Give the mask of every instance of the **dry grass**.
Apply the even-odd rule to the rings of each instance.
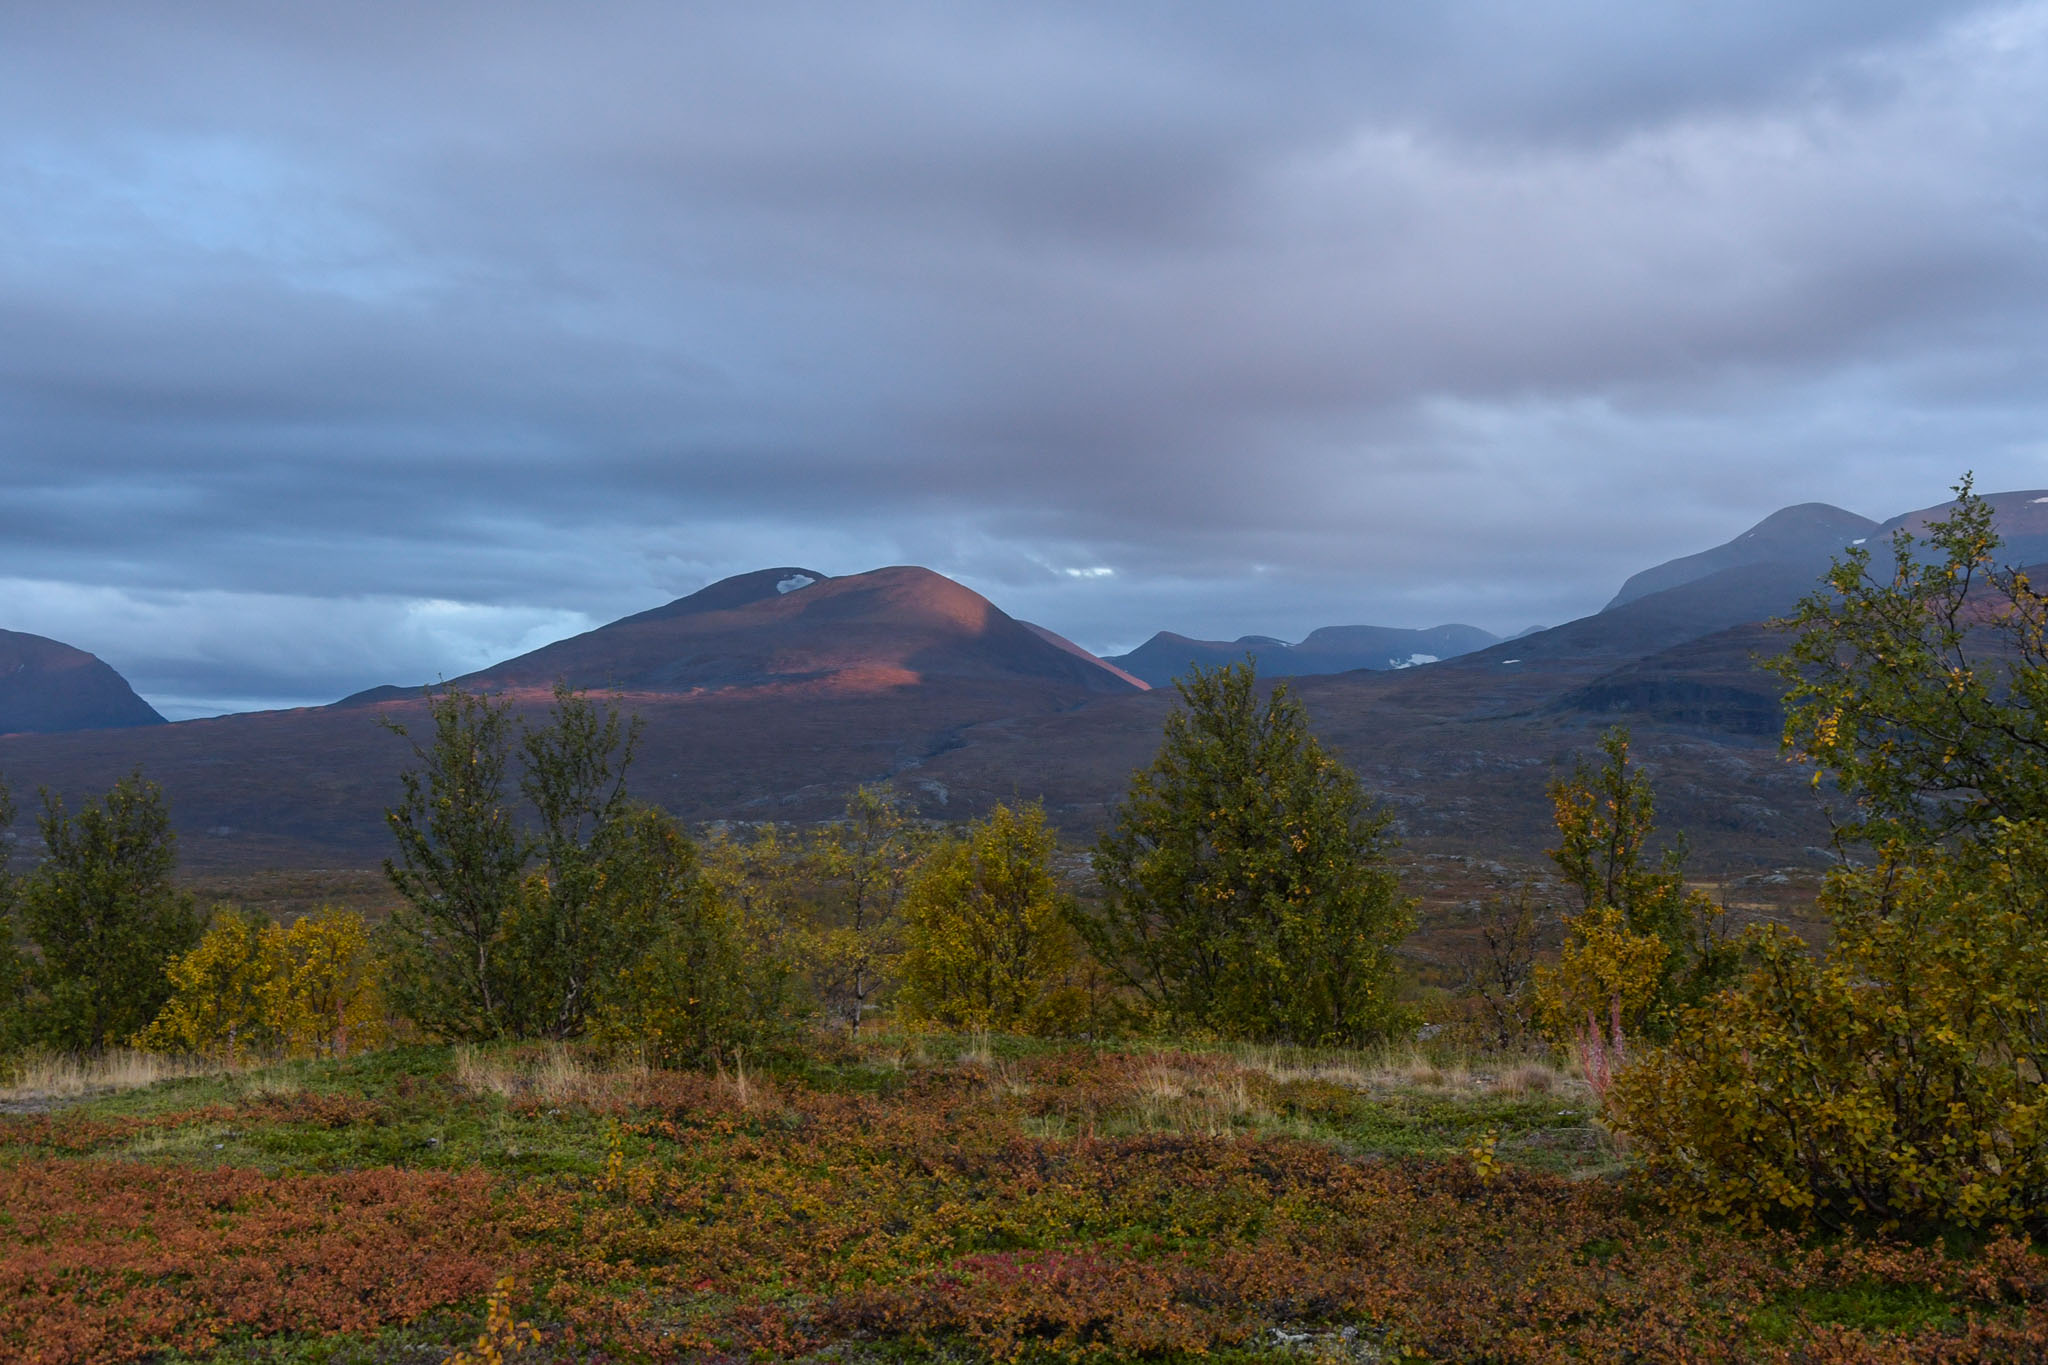
[[[470,1045],[456,1048],[454,1072],[457,1083],[473,1093],[488,1093],[510,1098],[530,1098],[553,1104],[616,1101],[624,1098],[651,1073],[642,1062],[598,1066],[568,1045],[556,1043],[523,1046],[510,1050],[485,1050]]]
[[[69,1100],[91,1095],[142,1088],[170,1079],[222,1073],[230,1068],[221,1063],[118,1048],[92,1057],[48,1052],[32,1052],[14,1060],[7,1069],[8,1083],[0,1088],[0,1103],[19,1105]]]
[[[1588,1089],[1583,1078],[1542,1058],[1463,1057],[1427,1053],[1411,1044],[1369,1053],[1277,1047],[1240,1047],[1233,1052],[1240,1065],[1281,1082],[1316,1081],[1366,1093],[1417,1091],[1452,1097],[1502,1096],[1517,1097],[1563,1093],[1582,1095]]]
[[[1162,1060],[1136,1073],[1127,1110],[1141,1130],[1224,1136],[1271,1121],[1275,1115],[1258,1094],[1250,1071],[1237,1067],[1220,1068]]]

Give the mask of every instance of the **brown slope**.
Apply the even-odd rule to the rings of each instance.
[[[608,625],[456,680],[462,686],[499,690],[550,686],[558,679],[578,688],[615,688],[635,692],[723,692],[737,689],[798,688],[815,693],[860,694],[943,679],[1034,683],[1092,694],[1120,693],[1140,687],[1076,647],[1052,640],[1003,612],[982,596],[928,569],[900,566],[815,582],[792,591],[688,607],[694,598]]]
[[[121,675],[94,655],[51,639],[26,633],[0,630],[0,734],[23,732],[47,733],[80,730],[161,725],[164,718],[140,698]]]
[[[890,569],[842,578],[824,578],[789,594],[729,581],[690,608],[687,598],[457,681],[500,690],[528,715],[538,713],[554,680],[611,691],[646,724],[633,790],[686,818],[818,818],[833,812],[854,784],[900,776],[914,784],[918,765],[976,722],[1068,710],[1096,696],[1137,691],[1097,662],[1046,641],[972,592],[924,569]],[[364,865],[388,851],[382,809],[395,798],[408,747],[379,722],[421,726],[425,704],[419,689],[381,689],[344,705],[219,718],[114,735],[17,736],[0,741],[0,769],[19,790],[45,784],[74,795],[97,793],[137,765],[166,788],[188,862],[201,867],[306,864]]]

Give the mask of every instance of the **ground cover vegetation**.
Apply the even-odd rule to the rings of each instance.
[[[0,1094],[0,1356],[39,1361],[1282,1359],[2021,1361],[2048,1357],[2048,1265],[2029,1241],[2048,1220],[2048,801],[2044,598],[1998,559],[1988,511],[1964,487],[1950,519],[1894,544],[1888,572],[1853,550],[1792,620],[1786,748],[1842,797],[1843,860],[1822,889],[1823,950],[1768,928],[1731,936],[1720,907],[1687,883],[1683,841],[1658,835],[1652,781],[1620,729],[1553,786],[1557,906],[1533,882],[1482,908],[1458,999],[1405,991],[1395,950],[1414,913],[1391,869],[1392,823],[1315,741],[1298,700],[1240,668],[1199,671],[1092,853],[1092,885],[1059,876],[1058,840],[1038,806],[1007,805],[950,830],[917,821],[886,788],[861,788],[835,823],[682,828],[629,795],[637,728],[613,706],[559,688],[544,716],[450,689],[432,697],[390,815],[398,912],[380,926],[333,907],[283,922],[223,905],[204,916],[169,883],[176,850],[160,794],[137,775],[75,813],[44,797],[41,861],[0,881],[0,1031],[17,1083]]]

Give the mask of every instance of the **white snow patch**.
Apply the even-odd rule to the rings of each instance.
[[[1421,653],[1415,653],[1401,660],[1394,661],[1392,667],[1396,669],[1403,669],[1422,664],[1432,663],[1440,661],[1440,656]]]
[[[2042,497],[2031,500],[2031,504],[2041,504],[2048,503],[2048,497]]]
[[[1504,659],[1499,661],[1502,666],[1517,664],[1523,661],[1519,658]]]
[[[775,588],[779,594],[785,594],[808,586],[819,580],[808,575],[800,574],[795,574],[778,581]]]
[[[1853,539],[1853,540],[1847,543],[1853,545],[1861,545],[1866,543],[1867,537]]]

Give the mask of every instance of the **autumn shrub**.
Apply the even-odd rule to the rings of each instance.
[[[2048,1224],[2048,723],[2048,602],[2021,571],[1999,566],[1992,513],[1963,481],[1952,514],[1931,524],[1924,544],[1904,529],[1893,539],[1890,573],[1873,573],[1869,552],[1852,547],[1788,623],[1800,632],[1776,667],[1791,681],[1784,746],[1852,800],[1842,835],[1873,842],[1874,863],[1836,868],[1821,898],[1833,941],[1818,960],[1785,934],[1758,932],[1747,943],[1754,965],[1740,986],[1687,1013],[1668,1048],[1639,1060],[1619,1086],[1619,1118],[1677,1203],[1760,1221],[1774,1216],[1920,1227]]]
[[[138,1047],[236,1062],[259,1056],[339,1056],[383,1044],[388,1034],[379,979],[381,971],[365,921],[356,913],[328,908],[283,927],[255,914],[223,908],[193,950],[173,958],[164,969],[174,991],[155,1019],[135,1036]]]
[[[1682,844],[1653,861],[1647,850],[1654,833],[1654,796],[1648,777],[1630,763],[1630,733],[1619,726],[1601,738],[1604,761],[1597,769],[1580,763],[1570,777],[1550,785],[1559,846],[1549,854],[1580,898],[1581,908],[1565,919],[1565,938],[1557,961],[1534,969],[1534,1014],[1553,1042],[1571,1049],[1591,1033],[1613,1030],[1625,1036],[1667,1036],[1677,1011],[1725,982],[1735,959],[1721,932],[1717,908],[1700,893],[1685,888]]]
[[[1051,866],[1057,842],[1038,804],[1016,810],[1002,804],[927,857],[904,899],[906,949],[901,960],[900,1006],[908,1022],[954,1029],[1039,1033],[1072,1032],[1086,1013],[1087,1001],[1075,978],[1083,953],[1069,919],[1070,907]]]
[[[168,1349],[202,1352],[235,1333],[362,1332],[474,1297],[491,1283],[509,1248],[494,1222],[489,1181],[481,1176],[381,1170],[322,1176],[270,1177],[247,1170],[189,1168],[167,1171],[134,1162],[31,1158],[0,1165],[0,1197],[8,1232],[0,1241],[0,1357],[27,1365],[69,1365],[159,1358]]]
[[[274,984],[284,971],[277,929],[263,917],[224,907],[216,910],[212,923],[194,948],[171,959],[163,969],[174,991],[154,1020],[136,1035],[136,1045],[152,1050],[184,1053],[232,1062],[280,1051],[284,1035],[275,1016]]]
[[[1619,1119],[1677,1203],[1756,1222],[1773,1216],[1914,1225],[2048,1224],[2048,914],[2048,822],[1996,827],[1986,839],[1951,850],[1891,849],[1879,866],[1837,871],[1822,898],[1835,934],[1822,959],[1782,931],[1756,931],[1746,944],[1755,964],[1741,984],[1688,1015],[1670,1046],[1635,1063],[1618,1084]]]
[[[842,816],[813,828],[796,851],[795,875],[806,885],[792,939],[813,993],[828,1015],[857,1033],[896,983],[895,970],[903,945],[905,899],[936,839],[933,830],[914,819],[901,798],[887,788],[864,784],[849,794]]]

